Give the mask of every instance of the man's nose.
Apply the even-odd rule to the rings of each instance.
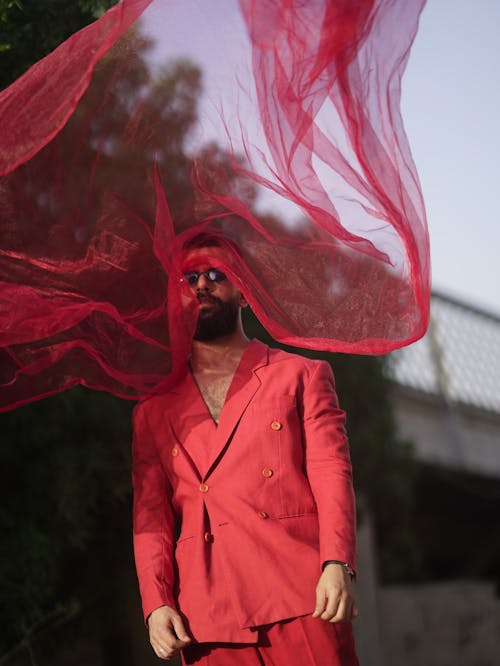
[[[213,282],[203,273],[199,275],[196,285],[196,288],[198,291],[211,289],[210,288],[213,286]]]

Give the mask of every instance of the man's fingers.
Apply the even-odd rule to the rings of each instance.
[[[163,633],[163,637],[159,639],[152,636],[151,639],[151,644],[157,656],[162,659],[167,660],[173,656],[181,649],[191,642],[191,640],[185,631],[181,619],[180,622],[180,626],[174,630],[167,627]],[[181,639],[176,635],[177,631],[184,632],[180,634],[185,637]],[[175,624],[174,619],[171,624]]]
[[[159,658],[164,659],[168,659],[175,654],[177,650],[170,647],[168,643],[164,640],[155,640],[152,636],[150,641],[154,651]]]
[[[191,642],[191,640],[185,629],[181,616],[172,607],[164,606],[157,609],[150,615],[148,622],[151,644],[156,653],[160,658],[167,659]]]
[[[328,621],[335,622],[352,621],[358,617],[359,613],[356,603],[353,597],[349,596],[344,596],[340,601],[337,610],[336,614]]]
[[[153,648],[156,655],[161,659],[167,660],[168,659],[173,655],[175,651],[171,651],[169,648],[157,647],[156,648],[153,644]]]
[[[325,590],[319,585],[316,589],[316,605],[312,615],[314,617],[319,617],[325,608],[326,598]]]
[[[191,642],[191,639],[186,631],[182,619],[178,614],[172,618],[173,629],[176,635],[180,642],[184,644]],[[183,645],[179,646],[183,648]]]
[[[164,640],[160,640],[159,645],[165,649],[169,649],[174,652],[184,647],[190,640],[189,638],[185,641],[179,639],[174,631],[171,627],[167,627],[166,630]]]
[[[162,630],[151,631],[150,642],[155,652],[161,659],[168,659],[172,656],[179,650],[186,646],[190,641],[189,637],[185,640],[180,640],[174,631],[174,629],[169,626],[162,629]]]
[[[350,581],[346,580],[344,572],[340,578],[333,569],[327,577],[326,570],[321,577],[316,589],[316,606],[312,617],[318,617],[323,620],[333,622],[349,621],[358,617],[358,611],[353,595],[352,597]]]
[[[321,617],[322,620],[326,620],[332,622],[350,621],[358,616],[358,610],[354,600],[349,594],[341,593],[337,590],[332,590],[327,598],[327,603],[320,609],[316,609],[313,615],[315,617]]]
[[[326,607],[324,611],[321,615],[321,619],[325,620],[329,620],[336,615],[339,604],[341,598],[340,591],[336,589],[329,590],[328,601]]]
[[[335,613],[330,617],[329,621],[333,623],[337,622],[341,622],[345,621],[350,620],[351,612],[351,599],[347,596],[343,596],[340,600],[337,608]]]

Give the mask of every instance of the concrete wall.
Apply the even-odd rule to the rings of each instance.
[[[500,600],[495,595],[494,584],[462,581],[446,583],[383,587],[378,586],[376,571],[376,555],[371,524],[369,519],[360,526],[358,537],[359,555],[357,594],[361,615],[354,627],[361,666],[500,666]],[[395,386],[393,392],[393,403],[400,435],[413,441],[418,459],[423,463],[500,480],[500,415],[462,406],[452,408],[437,397],[423,395]]]
[[[363,521],[359,524],[357,537],[358,555],[357,569],[358,581],[355,585],[355,595],[360,616],[353,624],[357,651],[361,666],[384,666],[383,648],[381,640],[380,627],[380,605],[377,575],[377,566],[374,539],[373,523],[368,508],[363,508]]]
[[[383,588],[379,591],[382,635],[385,655],[385,666],[466,666],[498,666],[500,662],[500,601],[495,597],[493,584],[469,582],[454,582],[443,584],[433,584],[414,586],[394,586]]]
[[[398,427],[401,435],[412,440],[415,444],[417,457],[423,462],[465,471],[489,477],[500,478],[500,415],[483,412],[477,409],[465,407],[455,407],[451,409],[442,401],[431,397],[417,396],[396,387],[392,395]]]

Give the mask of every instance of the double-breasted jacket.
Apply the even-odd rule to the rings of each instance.
[[[315,601],[315,589],[324,560],[335,559],[355,565],[355,510],[349,453],[344,426],[344,412],[339,408],[331,368],[326,362],[307,359],[270,348],[253,340],[243,355],[229,389],[218,425],[213,420],[190,371],[174,389],[139,403],[134,414],[133,474],[134,492],[134,540],[135,556],[145,618],[157,607],[170,604],[181,612],[195,641],[254,642],[254,627],[313,612]]]

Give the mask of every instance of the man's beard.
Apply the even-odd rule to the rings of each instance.
[[[209,309],[200,309],[194,339],[198,341],[210,341],[235,332],[237,327],[239,312],[239,303],[237,298],[227,301],[223,301],[217,297],[204,295],[198,298],[202,303],[207,302],[213,304],[213,307]]]

